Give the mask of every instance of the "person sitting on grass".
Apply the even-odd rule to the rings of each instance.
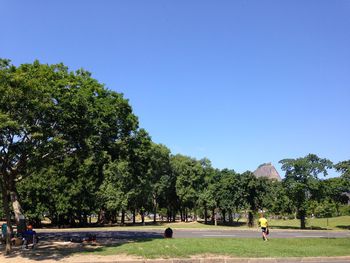
[[[32,248],[33,250],[37,242],[37,235],[35,231],[33,229],[32,225],[28,225],[27,228],[27,230],[23,232],[22,237],[23,235],[23,243],[22,248],[28,249],[28,245],[32,244]]]

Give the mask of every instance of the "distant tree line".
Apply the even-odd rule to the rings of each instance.
[[[239,174],[233,170],[212,168],[211,161],[205,158],[200,160],[178,154],[174,156],[166,146],[154,143],[147,131],[139,127],[138,120],[128,102],[122,94],[107,89],[84,70],[70,71],[62,64],[48,65],[37,62],[15,66],[8,60],[0,60],[0,186],[2,194],[0,215],[10,222],[13,215],[17,221],[24,216],[38,226],[45,216],[55,225],[87,225],[91,214],[97,215],[99,223],[126,223],[126,215],[132,215],[131,220],[136,223],[136,215],[140,215],[142,223],[147,215],[152,214],[155,222],[157,214],[172,222],[178,217],[185,222],[190,216],[212,222],[220,215],[222,223],[232,223],[235,215],[247,212],[251,226],[254,214],[260,209],[274,215],[294,215],[301,219],[301,227],[305,228],[306,215],[325,216],[339,215],[348,199],[343,193],[350,191],[350,160],[333,165],[331,161],[311,154],[301,158],[280,160],[286,177],[280,182],[261,177],[257,178],[249,171]],[[327,175],[328,169],[336,169],[341,176],[324,180],[320,176]]]

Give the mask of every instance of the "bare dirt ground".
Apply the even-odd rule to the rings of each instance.
[[[104,262],[120,260],[133,260],[142,259],[137,257],[125,255],[105,256],[101,256],[90,254],[86,255],[82,254],[77,254],[86,251],[92,251],[100,247],[100,244],[91,242],[89,243],[79,243],[51,241],[41,241],[35,249],[23,249],[20,247],[13,247],[13,252],[9,255],[4,255],[4,247],[0,245],[0,261],[1,263],[38,262],[46,263],[59,262]]]

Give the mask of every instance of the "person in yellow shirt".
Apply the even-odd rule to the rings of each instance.
[[[266,218],[265,218],[263,214],[260,214],[260,218],[258,222],[259,226],[260,228],[261,226],[263,240],[266,241],[267,241],[267,235],[269,230],[268,229],[268,222]]]

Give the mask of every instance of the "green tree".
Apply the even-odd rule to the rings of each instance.
[[[127,193],[128,199],[128,209],[132,212],[133,216],[133,223],[136,223],[136,214],[138,210],[141,214],[142,222],[144,222],[144,215],[145,209],[151,201],[151,197],[150,172],[149,174],[151,163],[151,139],[147,132],[143,128],[134,133],[134,135],[128,143],[128,159],[130,175],[128,179]]]
[[[215,183],[218,178],[216,175],[218,175],[219,171],[214,169],[211,165],[210,161],[207,159],[205,159],[202,165],[204,170],[204,178],[201,190],[198,195],[198,199],[197,203],[199,207],[200,207],[204,210],[203,213],[204,221],[206,225],[208,222],[208,210],[213,210],[216,208],[215,191],[216,190]]]
[[[252,172],[248,171],[241,175],[240,179],[242,184],[243,193],[245,205],[248,209],[248,226],[253,228],[254,222],[254,213],[258,212],[259,209],[264,211],[264,206],[268,204],[267,200],[269,192],[269,184],[270,182],[268,178],[262,177],[256,178]]]
[[[0,60],[0,185],[2,192],[2,202],[9,226],[11,226],[10,201],[18,221],[23,215],[16,185],[31,175],[46,175],[43,170],[52,171],[58,171],[57,166],[61,165],[63,180],[57,181],[64,183],[73,209],[58,209],[67,211],[79,220],[83,220],[95,207],[95,193],[103,179],[103,167],[108,159],[107,153],[114,156],[120,154],[115,145],[126,140],[137,128],[137,119],[132,113],[132,109],[122,95],[108,90],[91,77],[91,74],[83,70],[71,72],[63,64],[53,65],[40,64],[37,60],[32,64],[24,64],[18,67],[12,66],[8,60]],[[39,189],[40,183],[44,184],[43,180],[33,180],[33,182],[28,181],[24,191],[28,193],[31,187]],[[43,206],[39,210],[39,203],[35,214],[47,207]],[[50,171],[47,175],[54,175]],[[8,244],[7,251],[11,251]]]
[[[273,181],[270,185],[270,187],[268,191],[271,198],[270,205],[268,205],[269,209],[269,211],[276,215],[280,215],[289,214],[293,213],[293,207],[292,203],[287,194],[286,190],[283,186],[282,182],[277,181]]]
[[[16,186],[16,182],[31,174],[33,170],[32,167],[45,165],[45,159],[49,158],[52,151],[56,135],[55,130],[57,126],[55,119],[55,103],[50,95],[50,79],[52,79],[54,70],[60,70],[60,66],[41,66],[39,62],[35,62],[31,65],[23,65],[17,68],[10,64],[9,60],[0,60],[0,167],[0,185],[2,192],[2,201],[9,231],[6,249],[7,254],[11,250],[9,238],[12,231],[11,224],[10,204],[11,202],[17,223],[24,219],[17,192]]]
[[[172,173],[170,163],[170,150],[166,146],[159,144],[152,143],[151,147],[150,156],[151,154],[150,163],[150,168],[148,172],[150,180],[150,187],[152,199],[151,205],[152,203],[153,220],[155,224],[156,221],[156,216],[158,207],[162,203],[167,206],[167,198],[166,194],[170,191],[171,173]]]
[[[325,176],[328,174],[327,169],[332,168],[332,162],[327,159],[323,159],[314,154],[310,154],[302,158],[292,159],[285,159],[280,161],[282,168],[286,173],[283,183],[286,189],[287,194],[295,207],[296,207],[298,215],[300,219],[300,225],[301,229],[305,229],[306,225],[306,213],[308,209],[309,200],[313,199],[318,197],[311,194],[318,188],[318,177],[321,173]]]
[[[345,193],[349,191],[346,181],[344,177],[337,177],[333,178],[330,178],[326,180],[321,181],[322,188],[323,194],[323,198],[328,200],[328,202],[331,200],[336,210],[336,214],[340,216],[340,212],[339,210],[342,204],[347,204],[347,203],[349,199],[347,195]]]
[[[225,169],[219,172],[221,173],[220,180],[218,181],[217,192],[217,204],[220,209],[222,214],[222,218],[224,223],[226,222],[226,216],[228,213],[229,219],[230,224],[233,222],[232,213],[239,211],[242,207],[242,200],[245,196],[243,190],[242,183],[240,180],[241,177],[232,170]]]
[[[177,154],[179,155],[172,156],[171,161],[172,170],[176,175],[176,192],[179,198],[180,203],[181,207],[181,217],[183,221],[187,221],[188,215],[188,210],[194,209],[197,203],[199,196],[200,190],[202,189],[204,182],[204,171],[201,162],[189,157]]]
[[[124,160],[116,160],[116,161],[107,163],[104,168],[104,179],[100,187],[98,196],[99,196],[100,207],[99,216],[99,223],[107,223],[108,221],[115,222],[116,218],[117,212],[122,211],[124,214],[127,209],[129,197],[128,196],[130,185],[130,180],[131,176],[128,161]]]
[[[344,180],[345,186],[347,187],[347,191],[346,192],[350,193],[350,160],[346,160],[348,161],[343,161],[336,164],[335,167],[336,171],[340,172],[341,174],[341,176]]]

